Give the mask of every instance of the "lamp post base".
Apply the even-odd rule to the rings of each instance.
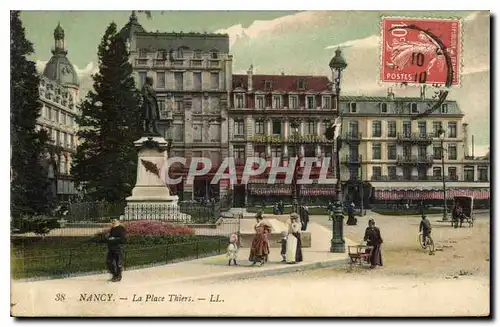
[[[445,221],[448,221],[448,216],[446,211],[444,212],[443,213],[443,219],[441,220]]]
[[[345,253],[345,242],[343,234],[343,228],[344,218],[340,202],[337,202],[334,213],[332,231],[333,233],[331,242],[330,253]]]

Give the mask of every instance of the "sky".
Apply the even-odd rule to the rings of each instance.
[[[475,139],[475,155],[483,155],[488,151],[490,135],[490,18],[488,12],[455,11],[414,12],[348,11],[221,11],[199,12],[166,11],[153,13],[152,19],[148,19],[145,14],[138,14],[139,21],[146,30],[168,32],[192,31],[228,33],[230,37],[230,51],[233,56],[233,74],[244,74],[250,65],[254,65],[254,72],[258,74],[286,74],[331,75],[328,64],[337,46],[341,47],[348,66],[343,76],[342,94],[357,95],[385,95],[389,84],[379,83],[380,51],[380,24],[382,16],[458,18],[463,19],[461,85],[452,89],[448,98],[457,100],[470,127],[470,133]],[[28,39],[34,43],[36,53],[30,58],[36,61],[38,68],[42,69],[51,56],[50,50],[53,45],[53,31],[59,21],[65,32],[69,58],[79,74],[83,96],[93,83],[89,76],[97,70],[97,46],[108,24],[113,20],[120,28],[127,22],[130,15],[130,11],[24,11],[21,15]],[[394,88],[397,96],[418,96],[418,88]]]

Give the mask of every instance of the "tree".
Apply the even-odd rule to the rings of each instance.
[[[11,213],[14,218],[23,215],[30,215],[47,213],[52,209],[55,199],[51,191],[47,170],[42,163],[49,135],[43,130],[37,132],[36,127],[37,119],[40,115],[41,105],[39,101],[39,80],[34,62],[27,60],[27,56],[34,52],[33,44],[26,39],[19,11],[10,11],[11,27],[10,57],[11,67],[11,118],[10,122],[11,150]]]
[[[125,42],[119,35],[115,23],[111,23],[106,30],[98,49],[99,67],[99,72],[93,76],[94,84],[93,91],[89,91],[80,106],[82,115],[77,121],[80,126],[78,136],[81,141],[73,161],[72,172],[78,184],[82,185],[87,197],[92,200],[103,200],[111,202],[123,201],[131,192],[136,180],[137,156],[133,142],[142,136],[141,114],[140,107],[140,94],[136,88],[132,73],[133,72]]]

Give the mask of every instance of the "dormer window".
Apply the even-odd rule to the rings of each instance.
[[[417,103],[412,103],[410,104],[411,112],[412,113],[418,113],[418,110]]]
[[[387,103],[381,103],[380,107],[381,109],[381,113],[387,113],[388,111],[388,107]]]
[[[242,94],[236,94],[235,96],[236,108],[244,108],[244,95]]]
[[[256,107],[259,109],[264,109],[265,105],[264,107],[265,101],[264,96],[260,95],[256,96]]]
[[[200,50],[195,50],[194,53],[193,57],[195,58],[193,59],[202,59],[202,51]]]
[[[217,60],[218,58],[219,60],[218,52],[213,50],[212,49],[211,55],[211,59]]]
[[[441,109],[441,113],[448,113],[448,105],[446,104],[442,104]]]
[[[271,90],[272,88],[272,83],[273,85],[272,81],[265,81],[265,90]]]
[[[349,104],[349,112],[351,113],[355,113],[357,112],[357,108],[356,103],[352,102],[350,103]]]
[[[182,48],[178,48],[176,54],[176,59],[180,59],[184,58],[184,53]]]
[[[142,58],[146,58],[147,56],[147,49],[139,49],[139,57]]]
[[[306,88],[306,84],[305,80],[301,80],[297,81],[297,89],[300,90],[305,90]]]

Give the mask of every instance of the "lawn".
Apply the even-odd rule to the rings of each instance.
[[[46,237],[45,239],[37,238],[16,238],[11,241],[11,276],[16,279],[66,276],[86,273],[106,271],[106,259],[107,249],[106,245],[91,242],[88,237]],[[195,240],[184,243],[157,245],[131,244],[126,245],[125,256],[125,269],[130,268],[163,264],[220,254],[225,250],[227,238],[204,236],[198,236]]]

